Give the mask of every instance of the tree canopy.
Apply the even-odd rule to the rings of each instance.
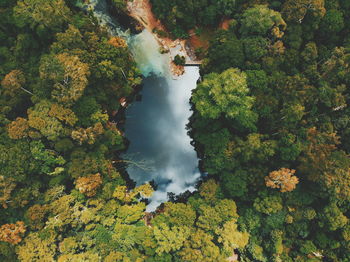
[[[197,262],[239,261],[246,262],[308,262],[325,261],[350,262],[350,120],[349,116],[350,54],[350,3],[346,0],[267,0],[263,1],[213,0],[151,0],[152,10],[172,38],[184,38],[190,47],[200,41],[202,46],[193,51],[201,57],[200,77],[191,97],[192,112],[187,128],[198,156],[200,170],[203,175],[195,186],[196,190],[177,196],[173,194],[153,212],[148,212],[147,205],[157,185],[151,182],[135,186],[126,173],[122,152],[129,144],[125,138],[122,124],[113,121],[116,112],[121,109],[120,100],[132,101],[140,89],[141,77],[126,40],[109,32],[90,11],[82,10],[82,1],[64,0],[2,0],[0,6],[0,261],[41,261],[170,262],[174,261]],[[107,1],[110,15],[117,19],[128,10],[126,0]],[[183,64],[182,57],[176,57],[177,64]]]

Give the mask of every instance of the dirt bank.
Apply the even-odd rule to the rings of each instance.
[[[154,15],[152,11],[151,3],[147,0],[135,0],[127,2],[127,8],[131,17],[135,19],[154,35],[154,36],[161,46],[161,52],[169,52],[171,61],[169,61],[172,73],[176,76],[182,75],[184,72],[184,66],[176,66],[172,61],[176,55],[184,56],[186,59],[186,63],[193,61],[193,52],[187,52],[191,51],[186,44],[186,40],[180,40],[178,39],[174,40],[168,37],[159,36],[156,32],[166,32],[166,29],[161,23]]]

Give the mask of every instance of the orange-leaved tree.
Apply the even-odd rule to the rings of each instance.
[[[28,120],[20,117],[17,117],[16,120],[12,121],[8,126],[8,134],[11,139],[19,139],[24,138],[28,136],[29,127]]]
[[[2,241],[10,243],[15,245],[22,241],[21,235],[25,233],[26,229],[26,228],[23,221],[18,221],[14,224],[5,224],[0,227],[0,241]]]
[[[279,188],[281,192],[289,192],[294,190],[299,182],[299,180],[295,175],[294,177],[295,172],[296,171],[292,169],[282,168],[281,169],[274,171],[270,172],[268,177],[267,175],[265,178],[265,182],[267,187],[275,188]]]
[[[96,195],[97,188],[102,184],[102,179],[100,173],[95,173],[97,174],[92,174],[84,177],[80,177],[76,179],[75,184],[76,184],[76,188],[82,193],[89,197]]]

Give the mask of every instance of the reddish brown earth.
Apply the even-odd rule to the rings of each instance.
[[[160,37],[158,34],[154,33],[154,29],[161,31],[167,32],[166,28],[162,25],[160,21],[156,18],[152,12],[152,8],[151,3],[147,0],[135,0],[128,2],[128,5],[127,5],[130,16],[136,19],[146,29],[152,33],[161,46],[162,49],[168,51],[170,54],[171,60],[178,54],[186,56],[186,60],[191,60],[187,53],[185,46],[187,41],[178,39],[174,40],[168,37]],[[176,76],[182,75],[184,72],[184,67],[176,65],[170,61],[169,63],[172,73]]]

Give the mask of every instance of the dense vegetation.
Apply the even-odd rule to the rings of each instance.
[[[183,0],[174,0],[170,1],[156,0],[151,0],[153,12],[165,25],[172,33],[176,37],[187,37],[189,29],[193,29],[196,25],[207,26],[215,26],[221,18],[232,15],[236,9],[236,0],[203,0],[199,1],[193,0],[189,1]]]
[[[234,200],[237,205],[239,230],[249,233],[249,240],[245,248],[240,250],[240,261],[350,261],[349,219],[350,215],[350,146],[348,142],[350,133],[349,117],[350,55],[350,2],[342,0],[229,1],[152,1],[155,13],[175,36],[185,35],[190,28],[212,27],[215,31],[201,68],[202,80],[193,93],[194,114],[191,123],[191,133],[200,156],[202,169],[219,183],[221,193],[216,197]],[[223,18],[229,21],[230,27],[226,30],[215,29]],[[220,9],[224,3],[231,8]]]
[[[235,200],[240,216],[238,220],[241,230],[247,231],[250,236],[248,244],[242,252],[241,261],[350,261],[349,217],[350,213],[349,136],[349,117],[350,51],[349,17],[350,5],[345,1],[312,1],[306,0],[275,2],[237,6],[242,11],[236,14],[229,30],[218,30],[210,45],[202,70],[204,77],[193,94],[195,113],[192,119],[192,133],[201,157],[202,167],[218,181],[224,197]]]
[[[209,176],[189,198],[175,197],[153,214],[145,213],[145,198],[151,195],[153,188],[148,184],[129,189],[117,165],[119,152],[125,148],[125,142],[122,133],[109,117],[120,106],[119,99],[130,95],[140,82],[140,75],[123,39],[109,36],[92,17],[79,11],[72,0],[2,0],[0,4],[0,216],[0,261],[125,261],[166,262],[174,261],[203,262],[234,261],[239,253],[239,261],[302,261],[350,261],[350,169],[349,152],[350,120],[349,116],[350,54],[350,3],[346,0],[322,0],[248,1],[222,0],[218,1],[152,0],[154,12],[175,36],[187,36],[188,30],[200,26],[216,28],[221,19],[231,19],[229,30],[215,30],[201,69],[202,81],[193,92],[194,113],[191,119],[191,134],[201,160],[201,167]],[[114,1],[118,7],[123,1]]]

